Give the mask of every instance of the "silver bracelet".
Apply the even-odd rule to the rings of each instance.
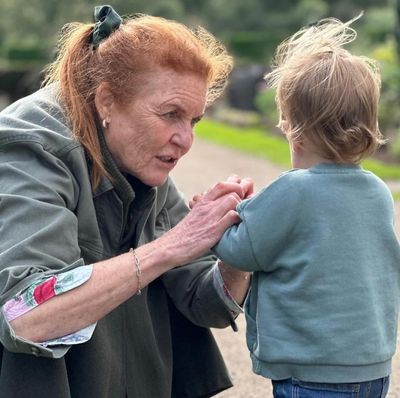
[[[135,264],[137,280],[137,290],[136,295],[141,295],[141,279],[142,271],[140,267],[140,262],[139,258],[136,253],[134,249],[130,248],[129,252],[133,254]]]

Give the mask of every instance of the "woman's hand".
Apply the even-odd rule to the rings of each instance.
[[[234,300],[240,305],[244,302],[251,280],[251,273],[238,270],[219,260],[218,264],[220,272],[226,286]],[[245,178],[241,179],[238,175],[231,175],[226,182],[239,184],[241,188],[242,192],[240,199],[247,199],[254,195],[254,182],[249,178]],[[197,205],[201,202],[208,193],[208,190],[207,193],[195,195],[190,202],[189,206],[193,211]]]
[[[247,199],[253,196],[254,194],[254,183],[252,179],[248,177],[242,178],[236,175],[231,175],[233,176],[228,177],[227,181],[235,182],[239,183],[242,188],[243,194],[243,198],[241,199]]]
[[[233,175],[229,176],[225,183],[235,183],[240,185],[241,189],[241,199],[246,199],[251,197],[254,193],[254,183],[252,179],[248,178],[243,178],[243,179],[236,175]],[[194,195],[192,199],[191,199],[189,203],[189,207],[192,209],[196,204],[198,202],[210,191],[206,191],[205,193],[199,194]]]
[[[217,243],[226,229],[240,220],[235,209],[237,205],[251,189],[252,184],[248,183],[241,183],[233,180],[233,178],[224,182],[219,182],[202,195],[198,195],[190,213],[172,229],[160,237],[157,241],[166,255],[165,260],[167,263],[171,261],[175,266],[179,265],[183,265],[201,256]]]

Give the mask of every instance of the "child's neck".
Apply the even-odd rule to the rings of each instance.
[[[292,153],[292,167],[294,168],[307,169],[321,163],[332,163],[332,161],[325,158],[324,158],[316,153],[315,152],[307,151],[308,152],[296,153]]]

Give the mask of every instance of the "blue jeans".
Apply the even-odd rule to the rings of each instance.
[[[389,377],[366,382],[354,383],[336,383],[338,384],[304,382],[294,378],[277,381],[272,381],[273,387],[273,394],[274,398],[385,398],[388,391],[389,385]]]

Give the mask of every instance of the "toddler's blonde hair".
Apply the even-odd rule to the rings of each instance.
[[[378,126],[378,105],[380,93],[380,74],[376,62],[364,56],[355,56],[342,47],[353,41],[358,34],[349,25],[361,15],[345,23],[333,18],[324,19],[313,25],[303,28],[278,46],[275,57],[272,72],[266,75],[268,85],[277,89],[276,100],[282,118],[289,123],[288,139],[293,141],[301,140],[310,142],[319,154],[329,160],[341,163],[356,163],[374,152],[377,147],[385,142]]]

